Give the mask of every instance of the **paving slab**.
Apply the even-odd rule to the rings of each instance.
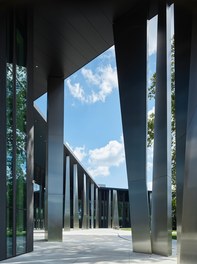
[[[6,263],[19,264],[43,264],[47,263],[52,264],[69,264],[73,263],[82,264],[97,264],[128,263],[141,263],[148,264],[152,263],[157,264],[176,264],[176,242],[173,240],[173,253],[171,257],[164,257],[151,254],[141,254],[133,252],[132,249],[131,232],[127,231],[112,229],[92,229],[84,230],[78,229],[80,230],[72,230],[63,233],[63,242],[46,242],[44,239],[44,234],[41,230],[34,233],[34,251],[30,253],[26,254],[10,259],[4,261],[0,261],[0,264]]]

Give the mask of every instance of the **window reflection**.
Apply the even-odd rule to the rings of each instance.
[[[16,251],[16,255],[26,252],[26,189],[27,167],[26,136],[26,129],[27,93],[27,80],[26,57],[26,17],[23,10],[17,10],[17,12],[13,11],[10,14],[10,18],[7,36],[8,45],[7,50],[7,62],[6,85],[6,106],[7,144],[6,162],[7,184],[7,256],[12,257]]]

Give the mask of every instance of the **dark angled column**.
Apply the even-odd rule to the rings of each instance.
[[[87,180],[86,182],[87,177],[85,173],[83,176],[83,218],[82,227],[83,229],[87,229],[87,189],[86,191],[87,187]]]
[[[192,264],[196,263],[197,255],[197,235],[196,237],[197,210],[196,204],[197,198],[197,179],[196,175],[197,167],[197,48],[197,8],[193,3],[191,12],[192,22],[191,50],[190,57],[189,73],[190,73],[189,81],[188,104],[187,124],[186,131],[186,137],[185,160],[184,180],[183,193],[182,223],[181,237],[180,254],[180,264]]]
[[[153,253],[169,256],[172,252],[172,239],[171,235],[172,227],[171,219],[172,215],[171,210],[171,37],[170,30],[171,26],[170,21],[170,9],[165,0],[159,2],[158,23],[157,59],[156,73],[157,77],[156,82],[155,109],[154,136],[154,148],[153,171],[153,180],[152,203],[152,249]]]
[[[91,183],[91,226],[89,227],[94,228],[94,183]]]
[[[48,128],[47,165],[47,178],[46,187],[47,191],[46,222],[45,220],[46,228],[46,238],[49,241],[62,241],[63,215],[63,124],[64,102],[64,80],[60,78],[50,77],[48,80],[48,107],[47,120]]]
[[[66,161],[65,178],[65,198],[64,219],[64,230],[70,230],[70,156],[66,156]]]
[[[118,228],[119,226],[119,220],[118,205],[117,190],[113,190],[113,203],[112,218],[112,227],[114,228]]]
[[[177,230],[177,250],[178,264],[180,259],[180,244],[182,224],[182,214],[183,192],[183,187],[185,167],[185,155],[186,133],[187,119],[188,97],[190,66],[191,39],[192,21],[192,17],[191,12],[189,12],[186,6],[180,4],[180,2],[174,5],[175,39],[175,79],[175,97],[176,127],[176,185],[176,196]]]
[[[108,195],[108,228],[111,228],[112,226],[111,210],[112,207],[111,202],[111,190],[109,190]]]
[[[114,22],[114,36],[118,75],[120,98],[121,109],[123,129],[125,148],[128,180],[130,204],[130,210],[132,229],[133,250],[136,252],[151,253],[151,247],[148,200],[146,178],[146,142],[147,130],[146,132],[147,111],[146,107],[147,103],[147,77],[147,7],[144,3],[139,9],[135,9],[135,11],[131,12]]]
[[[98,197],[98,187],[96,187],[95,194],[95,228],[98,228],[99,226],[99,211],[98,200],[99,202]]]
[[[79,227],[79,210],[78,212],[79,208],[78,203],[79,203],[78,198],[78,166],[79,165],[75,164],[73,166],[73,227],[74,229],[78,229]]]
[[[0,45],[0,73],[1,71],[0,80],[0,96],[1,100],[0,107],[0,159],[0,183],[1,181],[0,188],[1,213],[0,222],[0,260],[1,260],[5,259],[7,254],[6,251],[6,234],[7,225],[6,222],[6,15],[5,11],[1,10],[0,11],[0,40],[1,38]]]

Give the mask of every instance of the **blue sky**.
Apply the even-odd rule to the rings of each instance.
[[[77,158],[83,165],[98,184],[105,184],[109,187],[128,188],[125,160],[124,145],[121,118],[119,96],[114,47],[111,48],[95,59],[80,70],[65,80],[64,133],[64,141],[72,150]],[[155,18],[148,26],[148,39],[149,37],[148,48],[149,57],[148,64],[148,79],[155,72],[156,29]],[[147,165],[148,185],[151,186],[152,176],[152,148],[147,149]],[[46,118],[46,94],[39,99],[35,103]],[[154,111],[154,101],[148,103],[148,111]]]

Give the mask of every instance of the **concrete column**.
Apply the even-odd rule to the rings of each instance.
[[[70,230],[70,156],[66,156],[66,160],[65,177],[65,187],[64,185],[65,191],[65,198],[64,219],[64,230]]]
[[[91,228],[94,228],[94,183],[91,183]]]
[[[111,228],[112,227],[111,214],[111,190],[109,190],[108,197],[108,228]]]
[[[114,228],[118,228],[119,226],[119,220],[118,205],[117,190],[113,190],[113,206],[112,221],[112,227]]]
[[[98,196],[98,187],[96,187],[95,198],[95,219],[96,223],[95,224],[95,228],[99,228],[99,211]]]
[[[150,224],[146,178],[146,139],[147,133],[146,129],[147,119],[147,111],[146,107],[147,103],[147,46],[147,14],[148,9],[145,3],[140,8],[120,18],[114,22],[114,35],[116,56],[118,75],[121,109],[126,159],[128,180],[130,203],[130,210],[132,229],[133,250],[136,252],[151,253]]]
[[[175,92],[176,90],[175,99],[176,125],[176,193],[177,233],[177,253],[178,263],[180,263],[180,245],[182,225],[182,214],[183,192],[183,187],[185,167],[185,156],[186,134],[187,121],[188,99],[189,82],[190,68],[191,44],[192,17],[191,13],[186,6],[175,4],[174,8],[175,36],[175,76]]]
[[[82,227],[83,229],[87,229],[87,192],[86,188],[87,188],[86,174],[84,174],[83,177],[83,212]]]
[[[155,110],[154,137],[154,149],[153,172],[153,181],[152,204],[152,249],[153,253],[169,256],[172,252],[172,240],[171,236],[172,226],[171,219],[172,215],[171,210],[171,37],[170,30],[171,26],[170,21],[170,10],[165,0],[159,2],[158,25],[157,57],[156,76],[157,74],[156,83]]]
[[[74,164],[73,169],[73,227],[74,229],[78,229],[79,227],[79,210],[78,201],[79,203],[78,198],[78,165],[76,164]]]
[[[192,264],[196,263],[197,255],[197,238],[196,234],[197,212],[196,204],[197,198],[197,179],[196,175],[197,157],[197,48],[197,6],[192,4],[191,9],[192,28],[191,45],[190,62],[189,69],[189,83],[188,104],[187,123],[186,134],[185,163],[184,178],[183,197],[182,220],[181,240],[180,251],[180,264]]]
[[[48,133],[47,152],[47,171],[46,188],[47,192],[46,197],[46,222],[45,220],[46,228],[46,238],[49,241],[62,241],[63,215],[63,124],[64,102],[64,80],[60,78],[50,77],[48,80],[48,105],[47,120],[48,128],[47,135]]]

